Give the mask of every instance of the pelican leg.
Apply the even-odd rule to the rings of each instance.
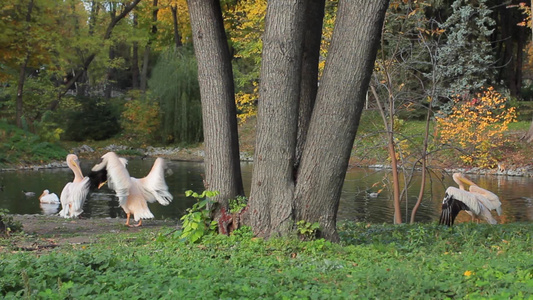
[[[137,224],[133,226],[138,227],[142,226],[142,219],[140,219],[138,223],[139,224]]]
[[[125,224],[126,226],[131,227],[130,223],[129,225],[130,219],[131,214],[129,213],[127,213],[127,220]]]

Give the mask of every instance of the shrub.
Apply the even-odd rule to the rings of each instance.
[[[504,133],[507,129],[509,123],[516,121],[516,112],[514,107],[507,107],[507,99],[491,87],[483,92],[478,94],[470,99],[463,99],[458,97],[454,99],[454,105],[450,114],[445,116],[436,116],[439,136],[442,143],[450,145],[461,151],[460,157],[463,162],[472,166],[485,167],[492,167],[497,164],[500,154],[498,151],[507,141]]]
[[[65,136],[66,140],[81,141],[92,139],[93,140],[103,140],[111,137],[120,132],[119,117],[119,110],[110,103],[98,98],[80,98],[81,107],[77,110],[68,113],[66,125]]]
[[[124,132],[128,137],[138,139],[144,142],[147,142],[159,138],[156,134],[161,128],[159,103],[145,96],[147,94],[141,94],[137,91],[133,91],[127,94],[133,98],[125,103],[125,108],[121,116],[121,122],[125,132]]]

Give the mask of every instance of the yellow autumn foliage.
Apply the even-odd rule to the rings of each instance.
[[[508,140],[504,134],[507,129],[509,124],[516,121],[516,111],[514,107],[507,107],[507,99],[491,87],[469,99],[455,98],[452,111],[449,115],[436,117],[437,123],[437,130],[441,143],[453,146],[461,152],[460,157],[462,161],[468,165],[477,167],[488,168],[494,167],[500,158],[499,155],[499,150]]]

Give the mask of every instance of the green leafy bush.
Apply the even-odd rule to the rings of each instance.
[[[185,192],[185,196],[194,198],[198,201],[191,208],[187,209],[187,213],[181,219],[183,222],[182,226],[183,230],[179,238],[186,239],[192,243],[199,242],[204,236],[216,233],[217,222],[213,220],[211,215],[214,202],[209,198],[215,197],[219,193],[216,191],[205,191],[201,194],[189,190]]]
[[[74,141],[97,140],[103,140],[112,137],[117,134],[120,130],[119,118],[120,114],[119,110],[112,104],[101,99],[95,98],[80,98],[81,106],[77,109],[69,112],[67,116],[65,135],[65,139]]]

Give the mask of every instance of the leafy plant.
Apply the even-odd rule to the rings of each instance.
[[[216,232],[217,223],[213,220],[211,216],[213,204],[214,202],[210,198],[214,197],[220,193],[217,191],[204,191],[201,195],[191,190],[187,190],[185,193],[186,197],[194,197],[197,201],[191,208],[187,209],[187,213],[181,218],[183,222],[182,226],[183,230],[179,238],[185,239],[193,243],[200,241],[204,236],[212,234]]]
[[[12,216],[8,214],[10,212],[6,209],[0,209],[0,235],[9,235],[14,232],[16,232],[22,230],[22,225],[19,221],[14,221]]]
[[[82,141],[90,139],[97,140],[103,140],[111,137],[115,135],[120,131],[119,116],[120,115],[118,109],[108,101],[102,99],[90,98],[84,98],[80,97],[81,107],[78,109],[69,113],[67,117],[65,136],[66,140]]]
[[[244,196],[239,195],[234,199],[230,199],[229,202],[229,207],[230,213],[238,213],[244,209],[247,205],[247,198]]]
[[[317,222],[313,223],[310,223],[304,220],[301,220],[296,223],[298,233],[305,239],[312,239],[316,234],[317,230],[319,230],[320,226],[321,225]]]
[[[460,157],[463,162],[469,165],[487,168],[496,165],[499,159],[499,155],[498,151],[508,141],[503,132],[507,131],[508,125],[516,120],[516,112],[514,107],[506,107],[507,99],[491,87],[483,92],[478,94],[470,99],[455,98],[455,103],[450,114],[445,116],[437,116],[437,124],[441,142],[456,147],[462,151]]]
[[[131,138],[140,139],[145,142],[152,141],[160,137],[155,135],[161,128],[159,103],[147,97],[138,90],[128,92],[129,97],[134,98],[125,102],[125,109],[122,113],[121,118],[121,122],[126,134]]]

